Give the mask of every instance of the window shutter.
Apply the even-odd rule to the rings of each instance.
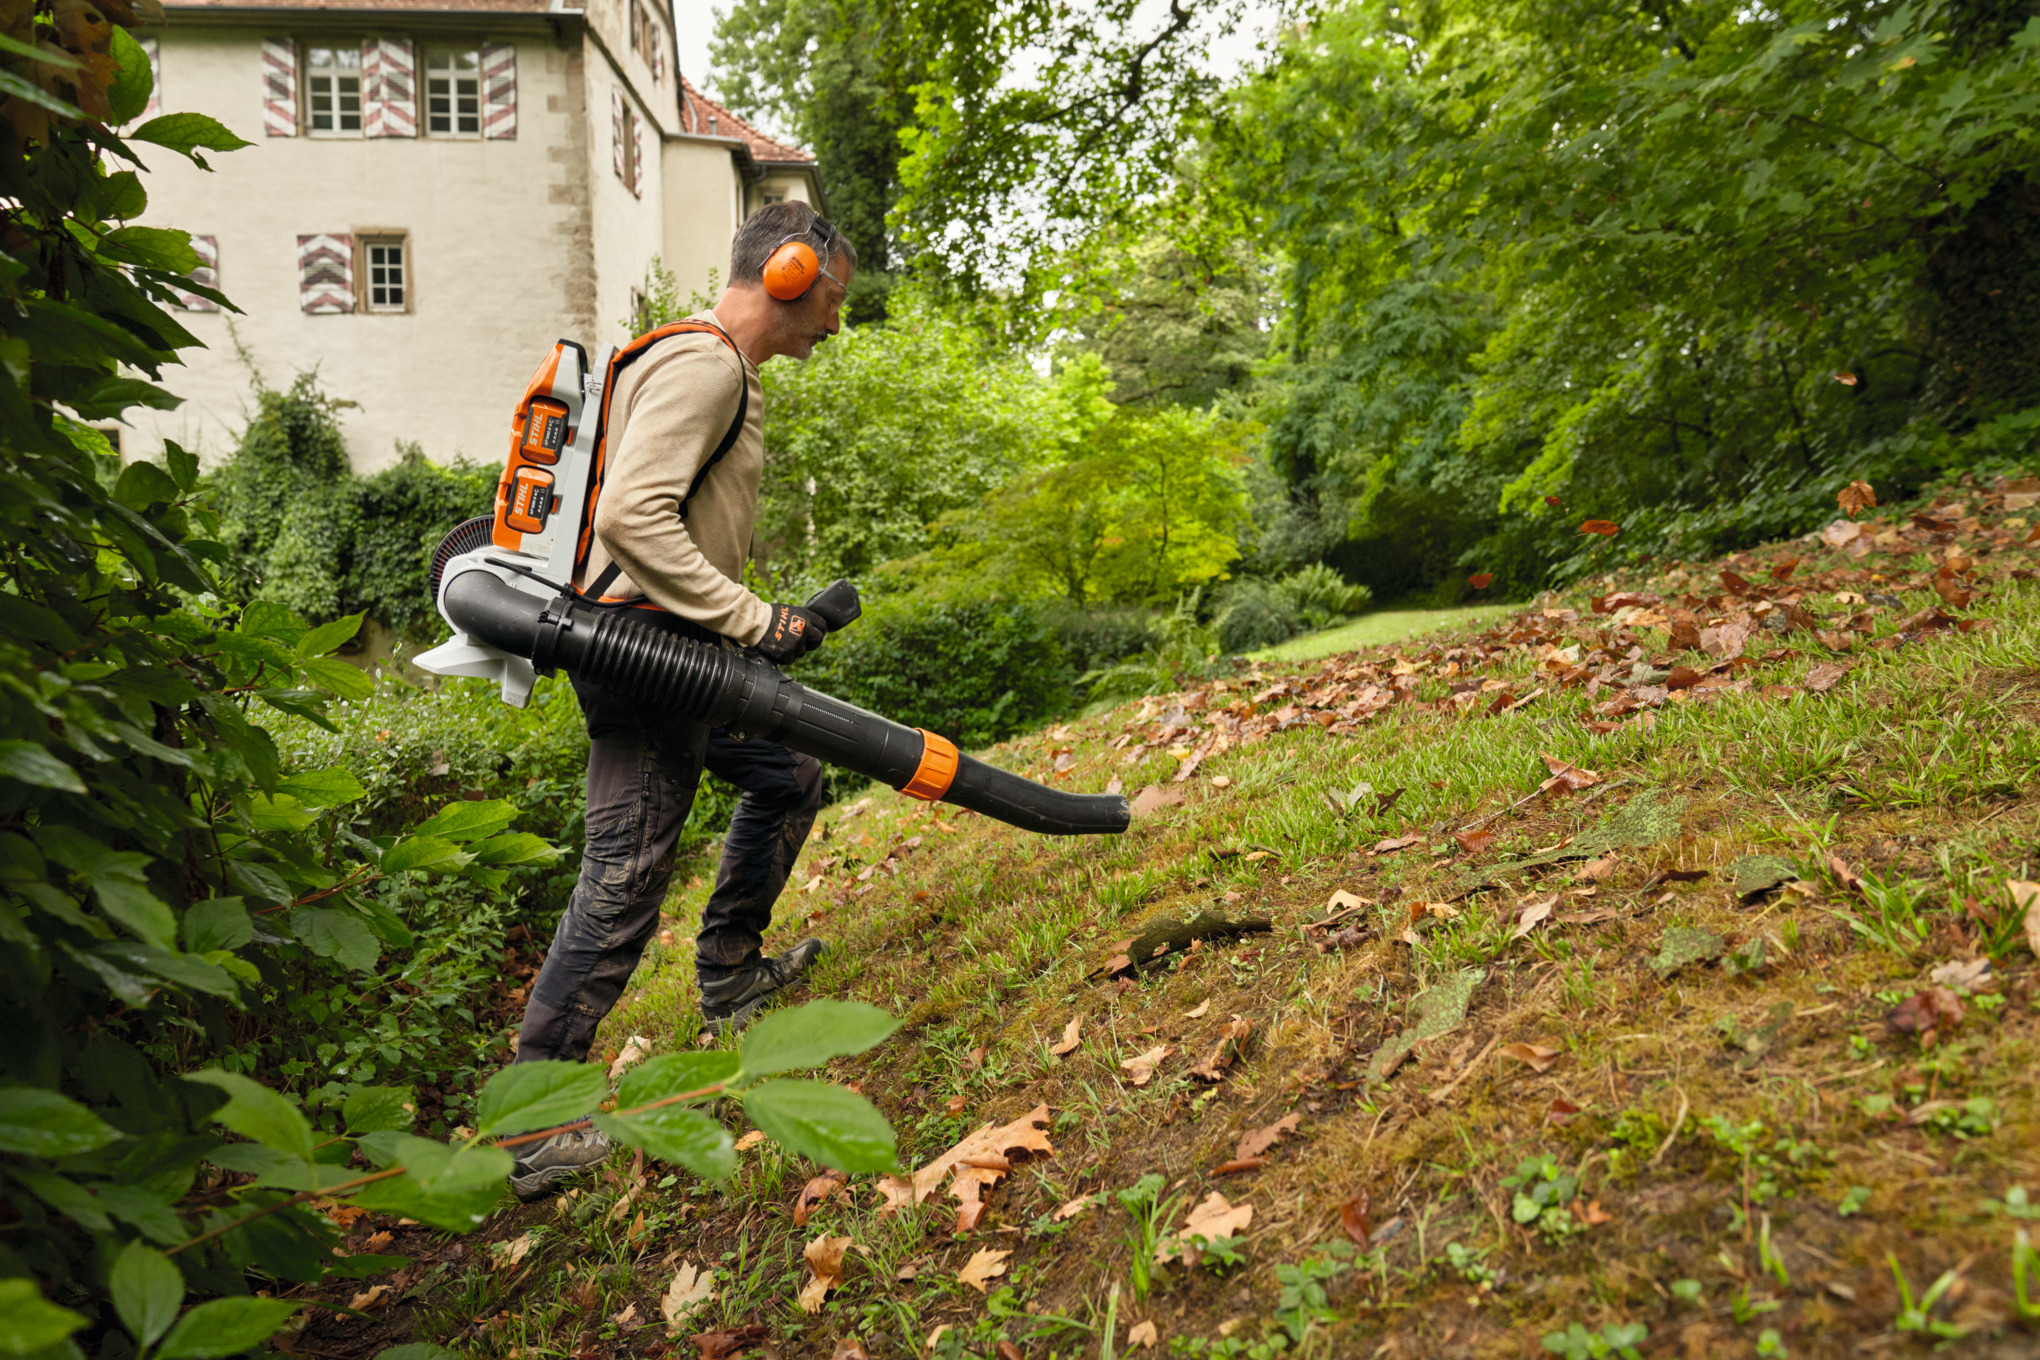
[[[645,157],[643,132],[644,120],[632,109],[629,117],[632,146],[632,171],[630,187],[634,195],[643,196]]]
[[[624,96],[620,88],[612,87],[613,160],[613,171],[619,180],[626,179],[626,161],[627,111]]]
[[[152,77],[152,87],[143,111],[135,121],[137,125],[159,115],[162,111],[162,70],[160,52],[160,39],[152,36],[137,37],[137,42],[147,59]]]
[[[365,40],[362,50],[364,97],[363,133],[366,138],[417,136],[416,79],[412,46],[408,40],[385,37]]]
[[[517,107],[516,52],[514,43],[484,43],[479,53],[484,98],[482,129],[484,139],[514,140],[516,136]]]
[[[301,309],[308,314],[352,313],[356,304],[353,274],[353,239],[349,233],[298,235]]]
[[[218,249],[217,238],[212,236],[191,235],[191,244],[200,258],[200,264],[190,275],[190,281],[199,285],[216,289],[218,285]],[[197,312],[215,312],[221,310],[215,301],[173,287],[171,289],[182,309]]]
[[[654,25],[650,31],[652,55],[651,66],[655,81],[663,82],[666,74],[666,56],[664,48],[664,30]]]
[[[271,37],[263,39],[261,54],[263,85],[263,125],[266,136],[287,137],[298,135],[297,70],[295,47],[292,39]]]

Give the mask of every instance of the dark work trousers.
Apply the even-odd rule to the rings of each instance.
[[[575,682],[590,734],[586,805],[586,841],[579,879],[530,994],[519,1037],[517,1060],[582,1060],[656,930],[670,881],[678,835],[689,814],[703,768],[740,789],[741,798],[724,841],[717,880],[703,913],[697,944],[697,967],[716,974],[757,961],[773,908],[818,812],[822,793],[820,762],[772,742],[736,740],[724,731]]]

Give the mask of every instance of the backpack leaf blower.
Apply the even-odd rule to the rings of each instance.
[[[1129,804],[1120,794],[1082,795],[1052,789],[967,755],[939,734],[908,727],[797,683],[759,655],[676,633],[647,620],[642,610],[601,603],[572,588],[599,494],[607,392],[619,367],[669,333],[707,329],[700,323],[680,323],[651,332],[590,366],[580,345],[558,341],[531,381],[514,417],[511,444],[493,515],[464,522],[444,539],[433,559],[430,582],[436,605],[456,636],[414,659],[427,672],[496,679],[506,703],[523,708],[537,676],[558,670],[616,693],[754,738],[774,741],[922,799],[944,801],[1033,832],[1055,835],[1116,834],[1129,826]],[[836,631],[861,613],[854,586],[839,580],[807,602]]]

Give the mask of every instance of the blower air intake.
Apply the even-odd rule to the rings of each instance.
[[[536,674],[557,670],[638,701],[682,712],[703,722],[785,745],[919,798],[947,802],[1032,832],[1054,835],[1117,834],[1129,827],[1129,805],[1121,795],[1081,795],[1054,790],[964,754],[940,735],[902,725],[800,684],[755,655],[685,637],[632,616],[631,610],[597,607],[548,588],[499,551],[471,545],[476,531],[465,524],[451,534],[433,563],[439,610],[461,636],[417,658],[420,667],[437,673],[487,676],[502,682],[506,700],[521,706]],[[827,614],[849,590],[840,582],[809,603]]]

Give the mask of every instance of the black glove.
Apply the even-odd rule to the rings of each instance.
[[[757,652],[777,664],[784,664],[805,655],[821,645],[829,628],[819,613],[799,606],[776,604],[771,606],[771,618],[764,636],[754,647]]]

